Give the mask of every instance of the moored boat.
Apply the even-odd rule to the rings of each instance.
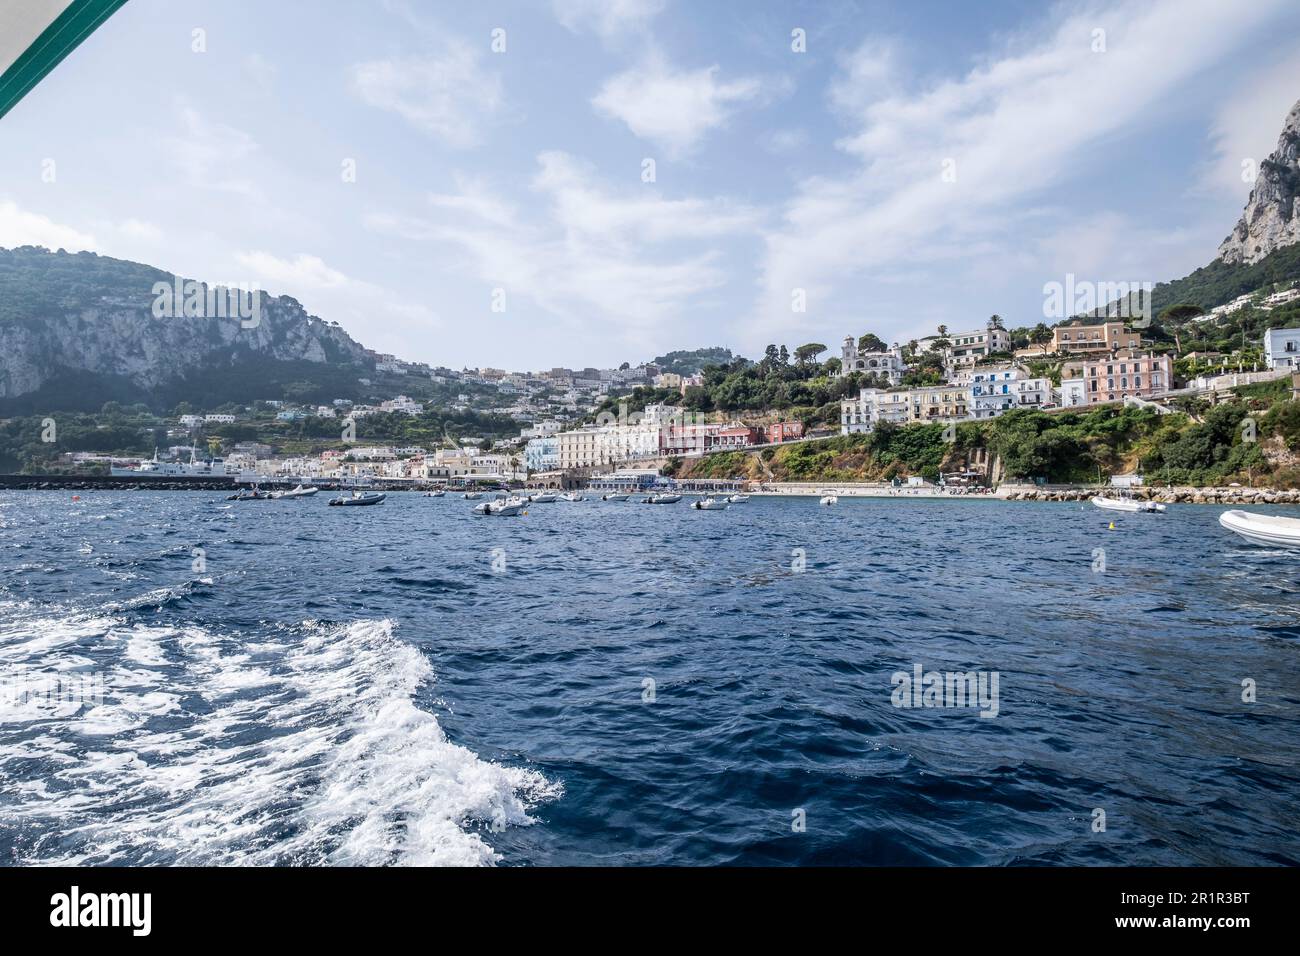
[[[579,502],[585,500],[585,496],[577,492],[567,492],[559,495],[558,500],[569,502]]]
[[[559,496],[553,492],[534,492],[529,496],[528,500],[534,503],[552,503],[559,500]]]
[[[833,494],[827,494],[822,496],[819,502],[820,505],[829,506],[836,505],[838,502],[838,496]]]
[[[1167,506],[1156,502],[1135,500],[1130,498],[1114,498],[1103,496],[1094,496],[1091,500],[1093,506],[1106,510],[1134,513],[1164,513]]]
[[[708,497],[703,499],[693,502],[691,507],[696,510],[724,510],[730,506],[728,500],[724,498],[720,499]]]
[[[277,493],[277,497],[284,498],[301,498],[313,496],[318,493],[319,488],[299,484],[293,489],[282,491]]]
[[[643,500],[643,503],[656,504],[672,504],[680,502],[682,497],[680,494],[663,493],[665,494],[654,494],[650,495]]]
[[[387,494],[381,493],[366,493],[355,491],[349,496],[340,496],[329,500],[329,506],[362,506],[379,504],[385,500]]]
[[[604,501],[628,501],[630,496],[628,493],[605,493],[600,500]]]
[[[731,504],[741,504],[749,502],[749,496],[741,493],[734,493],[725,499]]]
[[[500,498],[489,501],[481,502],[472,509],[475,514],[487,516],[514,516],[523,513],[528,501],[520,496],[511,496],[507,498]]]
[[[1300,548],[1300,519],[1277,515],[1267,515],[1237,510],[1230,510],[1220,515],[1219,522],[1222,527],[1235,533],[1254,544],[1271,547]]]

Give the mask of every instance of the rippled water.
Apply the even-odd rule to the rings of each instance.
[[[722,513],[597,501],[535,505],[519,520],[473,517],[468,501],[396,494],[374,509],[328,509],[324,495],[301,501],[229,503],[214,493],[9,493],[0,499],[0,859],[19,863],[994,864],[1028,863],[1235,864],[1300,863],[1300,555],[1249,547],[1217,526],[1218,507],[1174,506],[1166,516],[1105,514],[1077,504],[842,499],[838,507],[760,498]],[[893,707],[891,674],[923,670],[999,672],[999,711]],[[54,676],[101,676],[103,698],[86,703],[28,692]],[[1242,702],[1244,679],[1255,681],[1257,701]],[[1093,832],[1095,809],[1105,810],[1105,832]]]

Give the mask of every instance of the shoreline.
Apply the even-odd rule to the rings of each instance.
[[[935,487],[916,488],[883,486],[873,483],[797,483],[764,483],[764,487],[744,491],[749,496],[779,498],[819,498],[829,493],[846,498],[869,498],[887,500],[998,501],[1075,503],[1089,501],[1093,496],[1118,494],[1120,489],[1100,485],[1040,486],[1007,483],[987,492],[948,491]],[[248,485],[227,477],[171,477],[158,479],[100,476],[44,475],[0,475],[0,491],[210,491],[221,492],[247,490]],[[1133,499],[1171,504],[1254,505],[1300,505],[1300,489],[1206,486],[1174,486],[1170,487],[1140,487],[1128,490]],[[423,492],[426,488],[405,483],[389,485],[377,480],[370,489],[385,492]],[[322,482],[315,484],[323,491],[352,490],[336,482]],[[709,495],[711,491],[681,490],[682,495]]]

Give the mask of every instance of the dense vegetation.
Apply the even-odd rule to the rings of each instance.
[[[721,347],[709,347],[692,350],[676,350],[655,358],[652,362],[663,372],[685,375],[694,375],[710,365],[728,365],[734,357],[730,349]]]

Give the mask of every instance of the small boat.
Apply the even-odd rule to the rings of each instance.
[[[585,496],[576,492],[567,492],[560,495],[559,496],[558,500],[568,502],[579,502],[585,500]]]
[[[1254,544],[1271,547],[1300,548],[1300,518],[1261,514],[1235,510],[1231,510],[1220,515],[1219,524],[1226,529],[1232,531]]]
[[[421,495],[425,497],[439,498],[444,497],[445,493],[443,490],[434,490],[430,491],[426,491]]]
[[[478,500],[482,498],[482,492],[474,491],[466,491],[462,497],[466,500]]]
[[[729,496],[726,500],[731,504],[741,504],[749,502],[749,496],[741,493],[737,493]]]
[[[254,485],[251,490],[239,493],[228,498],[228,500],[240,501],[253,500],[268,500],[272,499],[275,493],[261,491],[258,486]]]
[[[1090,500],[1094,506],[1106,510],[1134,513],[1163,513],[1166,509],[1165,505],[1154,502],[1137,500],[1126,498],[1113,498],[1102,496],[1095,496]]]
[[[643,503],[656,504],[674,504],[680,502],[683,497],[679,494],[664,493],[662,494],[654,494],[650,495],[644,499]]]
[[[724,510],[729,507],[729,501],[724,498],[720,499],[708,497],[692,503],[691,507],[696,510]]]
[[[830,506],[838,504],[838,496],[833,494],[827,494],[820,498],[819,505]]]
[[[629,500],[630,495],[626,493],[607,493],[601,497],[601,501],[625,501]]]
[[[299,484],[295,488],[275,493],[276,497],[281,498],[300,498],[313,496],[318,493],[319,489],[315,487],[306,486]]]
[[[527,499],[517,496],[495,498],[491,501],[482,502],[473,508],[474,514],[489,516],[514,516],[523,513],[528,503]]]
[[[375,505],[384,501],[387,495],[383,493],[363,493],[355,490],[350,496],[341,496],[332,499],[327,503],[331,506],[356,506]]]
[[[552,503],[557,501],[559,497],[556,493],[550,492],[535,492],[529,496],[528,500],[534,503]]]

